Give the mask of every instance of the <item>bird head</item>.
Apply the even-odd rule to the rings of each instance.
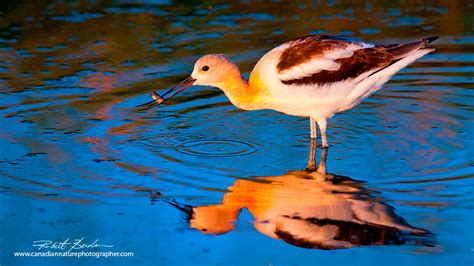
[[[227,82],[229,82],[229,78],[237,73],[240,77],[240,72],[237,66],[228,59],[222,54],[210,54],[200,58],[194,65],[194,69],[191,76],[195,81],[194,85],[210,86],[215,87],[221,88],[226,85]]]
[[[217,87],[222,89],[226,87],[230,84],[235,81],[236,78],[241,78],[239,68],[222,54],[210,54],[202,57],[196,61],[191,75],[161,95],[155,92],[152,93],[153,101],[138,106],[148,106],[147,109],[154,107],[170,99],[187,88],[196,85]]]

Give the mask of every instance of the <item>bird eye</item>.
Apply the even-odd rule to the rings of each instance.
[[[209,70],[209,66],[205,65],[207,66],[203,66],[202,69],[204,71],[208,71]]]

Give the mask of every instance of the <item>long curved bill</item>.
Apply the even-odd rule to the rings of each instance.
[[[160,95],[155,91],[152,92],[151,95],[153,99],[152,101],[136,106],[137,107],[143,107],[142,110],[147,110],[157,106],[165,102],[184,90],[194,85],[195,79],[190,76],[185,79],[176,85],[171,88],[161,95]],[[172,94],[167,97],[165,97],[169,94]]]

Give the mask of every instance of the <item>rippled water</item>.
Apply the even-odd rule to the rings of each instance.
[[[472,264],[474,244],[473,148],[473,4],[465,1],[406,1],[399,2],[340,1],[288,3],[270,2],[212,3],[197,1],[183,5],[166,1],[24,1],[0,2],[0,190],[1,208],[0,265],[90,263],[182,265],[191,263],[236,265],[341,264],[387,265],[412,264]],[[218,89],[203,87],[190,88],[161,108],[140,112],[134,106],[149,100],[149,91],[165,89],[190,74],[195,59],[206,53],[225,53],[238,63],[246,78],[260,55],[284,41],[304,34],[343,34],[373,42],[390,43],[434,35],[442,36],[433,44],[438,50],[400,72],[380,91],[355,108],[329,120],[329,141],[331,145],[327,159],[327,172],[346,181],[309,180],[304,171],[309,153],[309,120],[267,111],[244,112],[233,107]],[[311,222],[317,210],[340,215],[348,203],[355,213],[360,203],[383,211],[375,214],[433,233],[428,236],[399,235],[377,242],[378,232],[362,227],[359,243],[352,248],[330,251],[296,242],[282,232],[278,237],[261,228],[273,225],[307,238],[310,230],[302,225],[288,226],[275,217]],[[113,245],[116,251],[134,251],[134,258],[91,259],[85,258],[13,258],[13,251],[33,251],[32,241],[41,239],[62,240],[83,237]],[[218,208],[207,215],[205,232],[198,222],[199,210]],[[349,194],[345,197],[336,196],[324,209],[317,198],[326,199],[338,193]],[[289,209],[302,211],[299,217],[289,215]],[[344,231],[351,226],[337,223]],[[370,241],[362,241],[369,234]]]

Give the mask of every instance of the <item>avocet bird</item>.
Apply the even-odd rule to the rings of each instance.
[[[384,45],[375,45],[367,43],[350,41],[341,36],[311,35],[290,40],[271,50],[260,59],[252,71],[248,81],[243,79],[238,67],[223,55],[219,54],[210,54],[202,57],[195,63],[193,72],[189,77],[160,96],[157,92],[152,93],[154,100],[146,104],[151,108],[166,101],[185,89],[194,85],[212,86],[221,89],[236,107],[246,110],[271,109],[290,115],[306,117],[310,117],[311,133],[311,139],[316,138],[316,122],[320,129],[323,148],[329,147],[326,134],[327,120],[335,114],[352,108],[379,89],[397,72],[419,58],[435,50],[426,46],[439,37],[435,36],[408,43]]]

